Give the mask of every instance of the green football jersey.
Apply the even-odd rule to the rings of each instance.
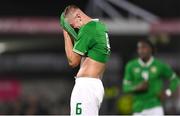
[[[152,57],[146,64],[140,59],[136,59],[129,62],[126,66],[125,72],[125,76],[123,82],[123,91],[125,92],[129,92],[133,94],[133,112],[141,112],[142,110],[151,108],[162,105],[159,97],[160,94],[163,90],[163,81],[164,79],[168,79],[170,82],[169,88],[172,92],[176,90],[176,89],[179,84],[180,80],[169,66],[161,61]],[[148,90],[144,92],[136,92],[134,91],[136,86],[146,80],[148,83]]]
[[[92,59],[99,62],[105,63],[109,59],[110,53],[110,47],[109,40],[107,32],[107,28],[106,27],[103,23],[98,20],[93,20],[91,21],[85,25],[81,27],[78,34],[78,38],[75,42],[74,46],[73,51],[81,55],[84,55],[91,58]]]

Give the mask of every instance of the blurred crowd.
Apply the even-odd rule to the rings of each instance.
[[[51,101],[51,100],[46,98],[42,96],[42,97],[34,95],[29,95],[31,96],[22,96],[16,100],[15,101],[1,102],[0,105],[0,115],[33,115],[41,115],[56,114],[70,114],[67,112],[69,112],[67,103],[61,100],[57,100],[56,102]]]
[[[39,115],[44,114],[48,114],[50,113],[49,110],[48,106],[47,106],[43,104],[43,100],[37,97],[32,95],[33,96],[28,96],[24,98],[20,98],[14,101],[4,102],[3,101],[0,105],[0,113],[3,114],[8,114],[21,115],[19,114],[26,115],[31,115],[35,114]]]

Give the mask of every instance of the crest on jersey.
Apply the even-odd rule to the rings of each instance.
[[[154,66],[153,65],[150,69],[150,70],[152,73],[156,73],[157,72],[157,68]]]
[[[137,67],[135,68],[134,69],[135,74],[136,73],[140,73],[140,69],[141,68]]]

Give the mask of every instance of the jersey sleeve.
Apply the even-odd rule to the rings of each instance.
[[[78,36],[78,39],[75,43],[73,49],[74,52],[81,55],[85,55],[88,50],[91,43],[92,35],[91,36],[90,32],[82,32],[84,33],[80,33]]]
[[[177,87],[178,87],[180,83],[180,79],[179,78],[176,74],[172,69],[171,67],[170,69],[170,66],[166,64],[163,64],[163,76],[168,79],[169,79],[170,83],[169,87],[171,91],[175,91]]]
[[[131,71],[131,67],[128,63],[125,68],[125,75],[123,81],[123,91],[126,92],[133,92],[135,87],[133,83],[133,80]]]

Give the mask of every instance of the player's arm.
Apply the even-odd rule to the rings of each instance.
[[[125,70],[125,76],[123,80],[123,91],[126,92],[139,92],[146,91],[148,86],[148,83],[145,81],[143,81],[138,84],[134,84],[131,70],[131,66],[128,64],[127,63]]]
[[[70,36],[69,35],[64,29],[63,31],[65,46],[65,50],[69,65],[72,67],[75,67],[79,65],[81,60],[81,55],[77,54],[78,53],[73,52],[73,43]]]
[[[166,91],[166,95],[169,96],[170,96],[172,92],[176,91],[177,88],[180,84],[180,79],[179,78],[169,65],[165,64],[163,66],[163,74],[162,72],[163,76],[164,77],[168,78],[168,79],[170,83],[168,89]]]

